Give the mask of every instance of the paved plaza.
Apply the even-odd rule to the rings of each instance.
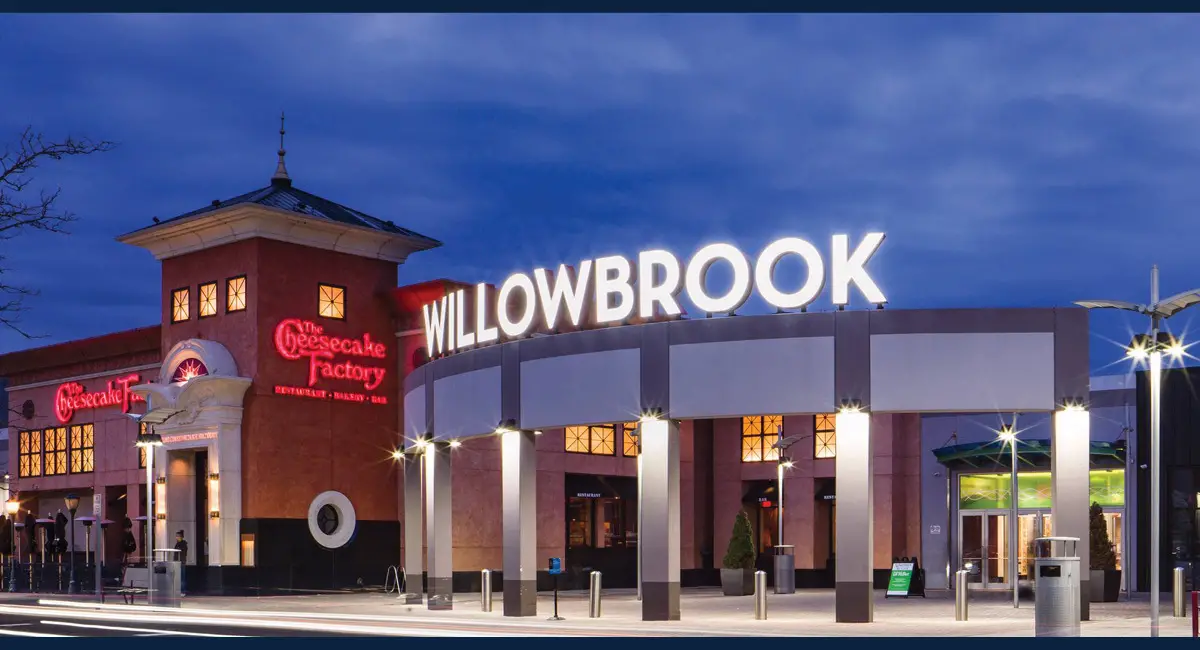
[[[770,595],[767,621],[754,620],[753,597],[725,597],[716,589],[687,589],[681,597],[682,619],[674,622],[641,622],[639,603],[633,590],[605,591],[601,619],[588,619],[587,592],[564,592],[559,595],[559,612],[565,621],[547,621],[553,612],[552,594],[539,594],[538,617],[504,618],[501,594],[496,594],[492,613],[482,613],[478,594],[455,594],[455,610],[431,612],[422,605],[406,605],[393,595],[360,593],[261,597],[186,597],[184,609],[253,612],[269,616],[273,613],[345,618],[367,623],[445,631],[457,629],[473,633],[597,635],[778,635],[790,636],[1034,636],[1033,601],[1023,601],[1016,610],[1005,593],[972,594],[968,621],[955,621],[953,596],[947,592],[931,592],[927,598],[898,599],[886,597],[877,590],[874,624],[841,624],[834,622],[834,595],[832,590],[806,590],[790,595]],[[1135,594],[1132,600],[1092,604],[1091,620],[1082,624],[1082,636],[1149,636],[1149,603],[1145,594]],[[1189,636],[1192,630],[1189,618],[1173,618],[1170,600],[1164,597],[1161,608],[1161,636]]]

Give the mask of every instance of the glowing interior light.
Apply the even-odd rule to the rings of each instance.
[[[461,447],[462,443],[458,440],[451,440],[448,445],[452,448],[456,448]]]

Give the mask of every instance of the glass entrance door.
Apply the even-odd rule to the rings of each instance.
[[[983,584],[985,577],[983,558],[986,546],[984,523],[984,514],[963,514],[961,518],[960,533],[960,567],[968,571],[968,582],[972,584]]]
[[[987,555],[985,583],[986,587],[1000,588],[1009,586],[1010,566],[1010,544],[1008,524],[1010,518],[1009,514],[988,514],[986,530],[987,534]]]
[[[961,514],[959,548],[962,568],[969,570],[969,582],[983,588],[1010,588],[1011,569],[1009,565],[1012,551],[1009,535],[1009,524],[1011,517],[1008,512],[988,512],[966,513]],[[1026,529],[1032,532],[1040,525],[1037,515],[1031,515],[1032,519],[1025,516],[1020,517],[1020,531]],[[1028,575],[1029,552],[1018,551],[1019,574]],[[1028,550],[1032,550],[1032,539],[1040,534],[1029,538]],[[1017,548],[1023,549],[1027,546],[1022,540]],[[1023,570],[1020,565],[1023,560],[1026,564]]]

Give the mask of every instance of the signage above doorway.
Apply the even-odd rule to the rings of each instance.
[[[462,288],[422,307],[428,355],[433,357],[527,335],[541,324],[551,333],[558,331],[563,311],[570,326],[578,328],[587,312],[596,325],[618,325],[635,317],[646,320],[662,315],[677,316],[683,313],[677,296],[683,291],[701,311],[712,314],[733,313],[746,302],[754,288],[769,305],[781,310],[802,308],[813,302],[826,286],[826,262],[815,245],[801,238],[785,237],[770,243],[753,262],[733,244],[713,243],[698,250],[685,265],[669,250],[652,250],[639,253],[635,262],[618,255],[582,260],[576,270],[560,263],[556,274],[544,268],[509,276],[493,298],[486,283],[476,284],[473,301]],[[851,251],[848,235],[833,235],[828,278],[833,305],[843,306],[849,303],[849,287],[853,284],[870,304],[882,305],[888,300],[865,268],[886,237],[881,233],[870,233]],[[775,285],[775,267],[786,256],[800,257],[808,272],[802,285],[794,291],[784,291]],[[733,274],[731,287],[718,296],[711,293],[707,283],[709,268],[718,263],[731,267]]]
[[[281,395],[362,403],[387,404],[387,396],[369,394],[380,387],[387,373],[387,368],[379,363],[387,359],[387,346],[375,340],[367,333],[355,338],[337,336],[327,333],[323,326],[308,320],[296,319],[285,319],[276,326],[273,339],[276,352],[283,358],[290,361],[308,360],[307,386],[275,385],[274,394]],[[349,384],[355,388],[325,388],[317,385],[334,381],[335,387]]]

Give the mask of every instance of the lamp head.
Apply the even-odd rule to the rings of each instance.
[[[162,436],[151,430],[147,432],[139,434],[136,439],[135,446],[147,448],[154,447],[158,447],[163,445]]]
[[[1010,443],[1016,439],[1016,433],[1014,427],[1010,424],[1005,424],[1000,429],[998,433],[999,440]]]
[[[1132,359],[1140,361],[1147,359],[1154,345],[1149,336],[1143,334],[1139,334],[1134,336],[1131,342],[1126,348],[1126,356]]]
[[[80,502],[80,498],[76,494],[72,493],[66,496],[64,500],[65,505],[70,512],[74,514],[78,508]]]
[[[6,501],[5,508],[8,515],[13,516],[17,515],[20,509],[20,503],[15,494]]]
[[[500,434],[511,432],[517,430],[517,424],[515,419],[509,419],[501,420],[498,424],[495,430],[495,433]]]

